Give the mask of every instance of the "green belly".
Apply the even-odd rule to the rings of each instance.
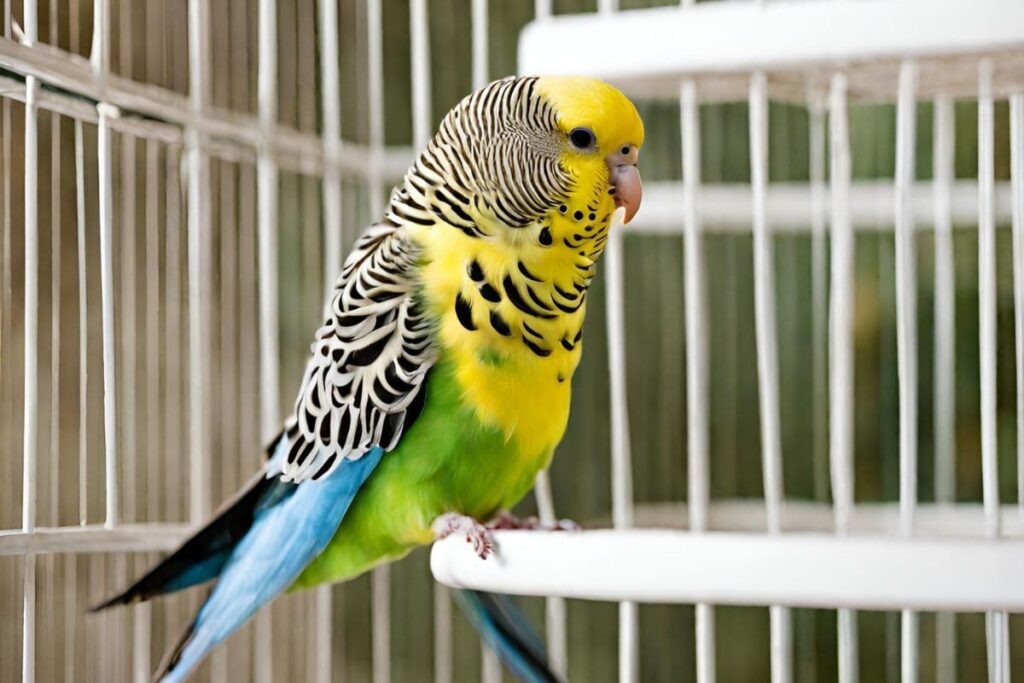
[[[385,455],[354,501],[327,549],[302,572],[293,588],[307,587],[324,582],[337,582],[352,578],[379,564],[402,557],[416,546],[432,542],[431,521],[445,512],[458,512],[485,521],[499,509],[512,507],[531,489],[537,472],[548,464],[552,453],[522,453],[514,439],[497,430],[480,424],[471,408],[465,405],[450,362],[442,358],[427,377],[425,404],[419,417],[404,433],[397,449]]]

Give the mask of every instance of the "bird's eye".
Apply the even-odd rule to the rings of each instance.
[[[589,128],[581,127],[576,127],[569,134],[569,138],[572,145],[576,148],[582,150],[587,150],[593,147],[596,141],[595,135]]]

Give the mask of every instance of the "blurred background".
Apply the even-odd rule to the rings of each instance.
[[[165,523],[157,532],[174,538],[189,520],[189,311],[184,149],[181,137],[114,130],[113,139],[113,260],[120,524]],[[39,109],[39,359],[38,526],[102,525],[105,517],[103,411],[97,125]],[[259,413],[256,166],[254,152],[228,150],[210,158],[210,234],[204,237],[203,283],[208,315],[203,380],[210,420],[209,502],[214,508],[251,475],[262,457]],[[624,238],[629,414],[638,523],[684,525],[687,490],[682,236],[644,232],[635,232]],[[81,552],[37,556],[37,678],[42,681],[127,680],[133,670],[133,648],[148,647],[153,666],[198,602],[198,592],[157,601],[149,611],[86,616],[83,609],[151,564],[155,553]],[[755,349],[751,235],[747,229],[708,230],[705,241],[709,309],[711,500],[763,499]],[[2,164],[0,300],[0,530],[22,528],[24,292],[24,77],[10,66],[24,7],[15,1],[0,46]],[[855,475],[857,502],[896,502],[899,482],[894,253],[892,224],[857,230],[855,310]],[[829,501],[827,407],[815,397],[826,340],[814,334],[814,288],[811,233],[774,225],[782,442],[787,500]],[[323,307],[325,233],[320,163],[282,150],[278,220],[280,387],[282,414],[290,408]],[[551,471],[557,513],[589,525],[610,525],[609,398],[603,291],[600,277],[590,300],[586,351],[575,379],[572,419]],[[386,158],[354,157],[354,163],[383,163],[380,185],[343,168],[341,235],[346,249],[413,156],[410,4],[400,0],[381,0],[383,110],[380,118]],[[189,94],[188,9],[185,0],[110,0],[110,66],[112,73],[185,97]],[[955,229],[956,357],[955,501],[981,502],[978,339],[977,230],[969,225]],[[226,120],[255,124],[257,112],[257,3],[253,0],[209,2],[210,103]],[[277,125],[313,136],[323,133],[316,2],[278,1]],[[434,669],[434,591],[425,550],[394,567],[391,588],[391,681],[425,681]],[[369,71],[373,0],[340,0],[338,9],[342,139],[356,151],[375,142]],[[433,125],[471,88],[471,0],[430,0],[428,5],[430,114]],[[1001,225],[998,234],[998,395],[1001,499],[1016,501],[1013,299],[1011,233]],[[694,676],[694,611],[690,606],[640,606],[641,680],[686,681]],[[919,501],[934,501],[933,376],[933,240],[926,228],[916,238],[920,395]],[[708,185],[750,183],[747,104],[709,103],[700,107],[702,181]],[[369,681],[372,669],[370,580],[366,577],[332,589],[333,680]],[[717,670],[722,681],[766,681],[769,663],[768,609],[725,607],[716,610]],[[614,604],[568,602],[569,672],[576,682],[616,679],[617,610]],[[273,606],[273,680],[315,680],[313,594],[287,596]],[[849,111],[854,180],[890,180],[894,175],[895,108],[889,104],[854,104]],[[809,182],[810,124],[806,106],[771,104],[769,174],[771,183]],[[836,616],[831,610],[794,610],[794,674],[797,681],[836,680]],[[678,101],[639,101],[648,136],[641,163],[646,183],[679,182],[681,175]],[[0,553],[0,681],[20,677],[24,561],[10,543]],[[493,0],[487,4],[487,71],[490,78],[516,73],[517,38],[536,10],[529,0]],[[39,3],[39,41],[63,52],[88,57],[93,33],[93,3],[57,0]],[[899,613],[862,612],[858,622],[862,680],[899,679]],[[983,614],[957,615],[956,680],[980,680],[987,674]],[[955,178],[977,178],[977,105],[964,101],[955,108]],[[254,677],[251,625],[204,667],[198,681],[219,670],[235,681]],[[481,668],[479,642],[460,614],[453,619],[454,680],[477,680]],[[931,178],[933,112],[929,101],[917,106],[916,176]],[[996,182],[1010,178],[1007,103],[998,101],[995,112]],[[935,679],[934,618],[924,614],[920,633],[922,678]],[[1024,629],[1012,618],[1012,670],[1024,672]],[[554,0],[555,14],[596,11],[594,0]],[[542,600],[523,600],[539,629],[544,627]],[[150,642],[139,641],[135,619],[152,619]],[[675,3],[622,0],[623,9]],[[534,512],[532,497],[518,513]]]

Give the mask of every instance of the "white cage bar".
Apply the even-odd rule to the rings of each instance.
[[[698,203],[700,188],[700,141],[698,97],[693,81],[683,81],[680,94],[683,188],[685,326],[687,394],[688,504],[692,532],[706,531],[710,481],[708,444],[709,421],[708,412],[709,386],[707,362],[707,316],[704,290],[703,249]],[[709,683],[715,679],[714,607],[706,602],[695,605],[696,671],[698,683]]]
[[[916,66],[908,60],[900,66],[897,107],[895,202],[896,279],[899,398],[900,517],[902,535],[910,537],[913,533],[917,485],[917,354],[916,305],[916,254],[910,206],[910,189],[915,173],[914,159],[916,138],[915,114]],[[913,611],[905,609],[901,615],[901,676],[903,681],[916,681],[918,677],[918,618]]]
[[[848,534],[854,493],[853,462],[853,276],[854,243],[850,215],[851,162],[847,110],[847,79],[841,72],[832,76],[829,103],[830,112],[831,182],[831,281],[829,405],[830,444],[829,455],[835,531],[839,535]],[[839,679],[844,683],[858,680],[857,616],[850,609],[841,609],[837,615],[838,631]]]

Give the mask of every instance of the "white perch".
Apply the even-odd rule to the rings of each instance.
[[[496,555],[483,561],[456,535],[434,545],[430,565],[436,580],[451,587],[533,596],[555,595],[579,599],[665,603],[706,603],[757,606],[780,605],[792,607],[972,611],[995,609],[1017,612],[1024,610],[1024,584],[1019,577],[1024,562],[1024,541],[1014,540],[839,537],[828,535],[792,534],[769,536],[764,534],[692,533],[664,530],[598,531],[578,532],[495,532]]]

